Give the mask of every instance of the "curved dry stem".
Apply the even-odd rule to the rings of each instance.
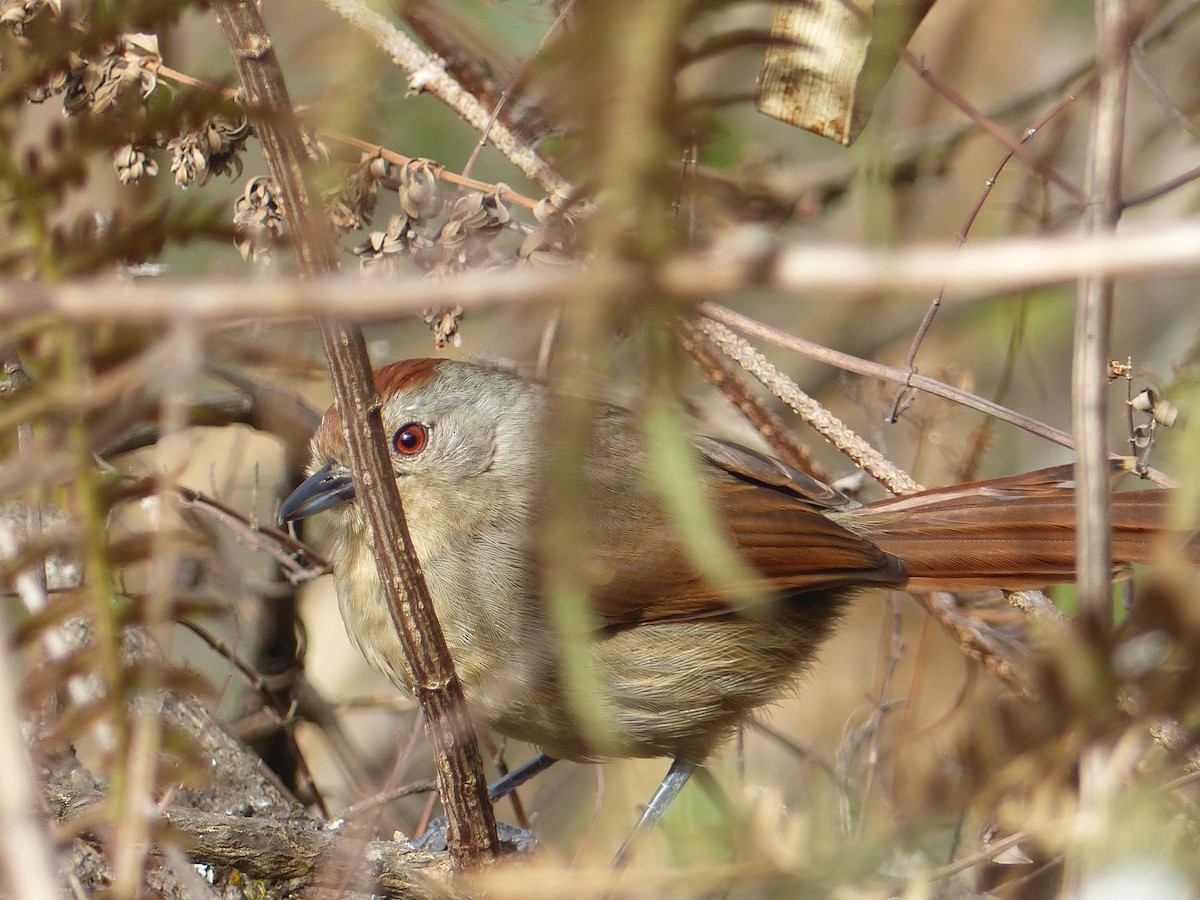
[[[482,133],[527,177],[550,195],[571,196],[572,188],[537,153],[500,122],[493,122],[490,111],[447,73],[437,58],[424,53],[416,43],[360,0],[322,0],[325,4],[367,35],[401,67],[407,76],[413,91],[427,92],[441,100],[476,130]]]

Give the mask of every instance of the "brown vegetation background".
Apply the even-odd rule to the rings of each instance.
[[[211,813],[228,835],[237,797],[285,826],[293,817],[336,818],[349,806],[391,786],[432,778],[432,763],[415,711],[347,643],[329,579],[302,553],[298,588],[280,570],[290,548],[266,528],[297,475],[311,418],[331,402],[313,312],[361,320],[375,363],[411,356],[501,357],[533,373],[549,369],[575,388],[637,405],[648,390],[672,390],[695,429],[772,449],[703,372],[670,341],[672,320],[709,299],[783,333],[901,370],[940,282],[940,268],[855,283],[866,268],[771,274],[741,250],[763,240],[780,256],[853,248],[880,266],[919,250],[1003,250],[1009,238],[1034,238],[1060,248],[1061,274],[1025,276],[1019,252],[1010,283],[981,268],[952,276],[915,368],[948,386],[991,399],[1033,422],[1071,432],[1080,202],[1017,158],[946,98],[946,84],[1010,136],[1056,112],[1026,147],[1083,192],[1095,120],[1093,5],[1049,0],[940,0],[908,45],[924,69],[900,64],[876,103],[866,131],[851,149],[767,119],[750,102],[771,11],[767,4],[580,4],[537,50],[564,6],[523,0],[399,3],[379,8],[384,20],[446,57],[446,68],[491,111],[499,98],[470,81],[471,63],[526,114],[525,148],[540,147],[549,171],[598,208],[592,224],[568,225],[569,238],[522,250],[526,234],[498,227],[486,263],[447,264],[441,221],[427,224],[430,254],[379,252],[402,166],[393,160],[372,222],[341,233],[343,275],[313,290],[285,279],[296,267],[286,237],[256,262],[234,205],[266,170],[258,141],[251,137],[228,169],[179,189],[160,147],[158,177],[122,185],[109,164],[146,105],[126,99],[64,120],[62,94],[29,106],[23,96],[71,42],[156,31],[161,70],[149,107],[163,136],[194,133],[208,114],[237,118],[217,89],[237,87],[229,47],[210,10],[147,3],[91,6],[73,36],[35,3],[23,33],[5,31],[0,316],[6,345],[5,458],[1,482],[19,553],[4,547],[10,655],[20,702],[0,726],[20,738],[28,790],[5,791],[1,868],[14,895],[41,896],[14,868],[22,857],[44,861],[54,884],[81,895],[280,896],[360,890],[378,873],[362,862],[363,840],[420,833],[432,811],[421,792],[356,816],[345,843],[301,865],[300,839],[238,834],[244,859],[169,809]],[[1145,897],[1193,894],[1200,887],[1193,783],[1199,626],[1193,578],[1164,551],[1164,563],[1118,586],[1110,633],[1011,606],[1001,595],[956,600],[865,592],[794,695],[782,698],[711,762],[730,805],[691,785],[633,864],[617,876],[605,868],[667,766],[667,760],[558,766],[499,806],[498,818],[525,819],[545,848],[521,863],[453,880],[441,860],[400,849],[387,890],[393,894],[487,890],[499,895],[1066,896],[1131,871],[1148,880]],[[1179,484],[1178,522],[1194,527],[1196,481],[1200,3],[1139,4],[1124,122],[1121,235],[1161,237],[1119,248],[1109,356],[1132,362],[1109,389],[1107,449],[1129,452],[1126,394],[1148,388],[1180,412],[1174,429],[1155,425],[1149,464]],[[391,58],[364,25],[363,6],[339,3],[271,3],[262,12],[301,121],[317,133],[329,159],[309,168],[316,194],[327,196],[350,183],[347,173],[375,146],[461,174],[480,135]],[[786,376],[925,486],[1018,472],[1073,460],[1072,450],[928,392],[910,394],[897,423],[886,424],[898,387],[750,337]],[[618,49],[639,27],[704,46],[706,35],[758,36],[692,65],[662,65],[662,100],[637,108],[605,100],[659,69]],[[503,182],[512,219],[529,232],[543,225],[512,194],[534,202],[553,196],[489,146],[469,173],[489,190]],[[855,465],[740,369],[736,373],[832,479]],[[30,610],[19,574],[40,571],[46,550],[66,556],[84,573],[50,580],[49,611]],[[490,775],[529,757],[532,748],[485,743]],[[416,309],[451,315],[458,333],[440,348]],[[229,772],[255,771],[247,743],[278,773],[247,788]],[[218,724],[236,739],[220,765],[202,738]],[[203,707],[153,713],[168,687]],[[158,644],[122,648],[119,633],[144,627]],[[1053,603],[1070,616],[1075,590],[1056,587]],[[73,695],[67,674],[93,674],[92,688]],[[290,659],[293,602],[303,654]],[[50,634],[66,633],[66,657],[54,660]],[[709,292],[688,271],[725,275]],[[669,7],[674,27],[647,21]],[[863,499],[887,496],[870,477]]]

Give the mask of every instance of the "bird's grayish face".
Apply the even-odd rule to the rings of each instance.
[[[422,490],[422,486],[445,486],[464,482],[503,465],[504,458],[523,461],[541,456],[530,449],[540,442],[542,394],[510,373],[447,360],[413,359],[383,367],[374,374],[383,403],[382,420],[389,443],[393,468],[403,495]],[[337,411],[330,407],[313,437],[310,477],[285,500],[280,509],[280,521],[300,519],[354,500],[355,489],[347,461],[346,443]],[[503,425],[505,412],[517,404],[536,406],[516,421],[528,423],[527,431]]]

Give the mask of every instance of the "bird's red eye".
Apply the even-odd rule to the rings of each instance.
[[[413,422],[400,427],[392,436],[392,446],[397,454],[405,456],[413,456],[421,452],[426,445],[428,438],[428,429],[423,423]]]

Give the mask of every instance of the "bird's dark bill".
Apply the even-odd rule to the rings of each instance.
[[[355,495],[354,485],[348,470],[340,464],[331,462],[313,474],[294,490],[282,503],[279,512],[280,523],[304,518],[351,500]]]

